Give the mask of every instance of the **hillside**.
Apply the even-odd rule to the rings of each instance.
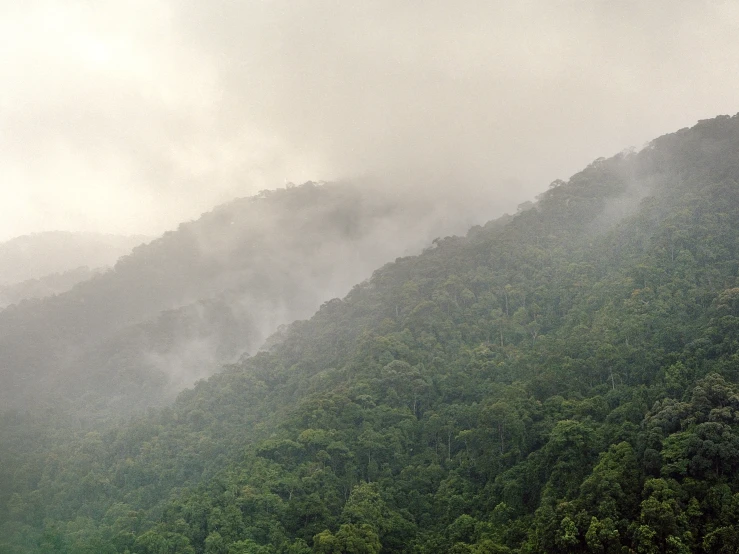
[[[6,414],[0,443],[24,445],[2,460],[2,548],[10,552],[252,553],[435,552],[484,553],[540,552],[735,552],[739,546],[739,391],[736,354],[739,335],[739,117],[723,116],[657,139],[642,151],[598,160],[566,181],[555,181],[528,211],[472,229],[467,236],[439,239],[421,255],[401,258],[379,269],[342,299],[327,301],[311,319],[285,327],[268,350],[242,360],[180,395],[172,406],[111,429],[75,433],[50,424],[44,413]]]
[[[0,404],[11,409],[33,405],[66,406],[84,418],[103,418],[128,414],[172,399],[181,388],[213,373],[222,363],[234,361],[244,353],[255,353],[264,340],[280,326],[313,313],[325,298],[345,294],[353,284],[367,278],[376,267],[400,255],[418,251],[436,235],[465,227],[482,212],[495,212],[495,206],[477,206],[470,212],[442,212],[433,205],[433,199],[402,199],[388,190],[367,189],[355,184],[306,184],[227,203],[137,249],[117,262],[114,268],[57,296],[13,306],[0,312]]]
[[[56,231],[31,234],[22,236],[0,243],[0,286],[12,285],[34,279],[41,279],[47,276],[72,271],[82,267],[103,267],[112,266],[118,258],[129,253],[136,246],[148,239],[143,236],[122,236],[107,234]]]

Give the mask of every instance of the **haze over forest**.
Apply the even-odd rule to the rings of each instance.
[[[675,554],[739,553],[739,85],[739,4],[731,1],[479,1],[212,0],[0,2],[0,554]]]

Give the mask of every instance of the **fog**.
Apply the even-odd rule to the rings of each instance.
[[[134,0],[127,2],[2,1],[0,9],[0,240],[25,233],[54,229],[156,234],[234,197],[309,179],[364,178],[368,184],[380,179],[444,198],[463,194],[467,183],[484,190],[502,212],[542,191],[554,178],[565,178],[594,159],[715,115],[736,112],[739,6],[733,2],[556,2],[449,2],[232,1]]]

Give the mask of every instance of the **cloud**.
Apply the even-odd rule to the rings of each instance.
[[[290,181],[360,176],[419,186],[441,197],[461,194],[466,183],[484,187],[502,210],[538,193],[554,178],[565,178],[594,159],[717,114],[736,112],[739,10],[734,2],[604,2],[546,1],[502,2],[380,1],[372,2],[251,0],[91,2],[6,2],[0,4],[0,165],[2,198],[0,238],[45,227],[152,233],[198,215],[213,204]]]

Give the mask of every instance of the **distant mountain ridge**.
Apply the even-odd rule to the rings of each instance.
[[[39,279],[49,275],[67,272],[84,266],[92,268],[112,266],[119,257],[128,253],[136,246],[148,239],[142,235],[125,236],[98,233],[82,232],[51,231],[25,235],[0,243],[0,286],[17,284],[32,279]]]
[[[25,300],[35,300],[69,291],[73,286],[107,270],[107,266],[91,269],[85,265],[77,268],[58,273],[54,273],[41,277],[7,285],[0,285],[0,309]]]

